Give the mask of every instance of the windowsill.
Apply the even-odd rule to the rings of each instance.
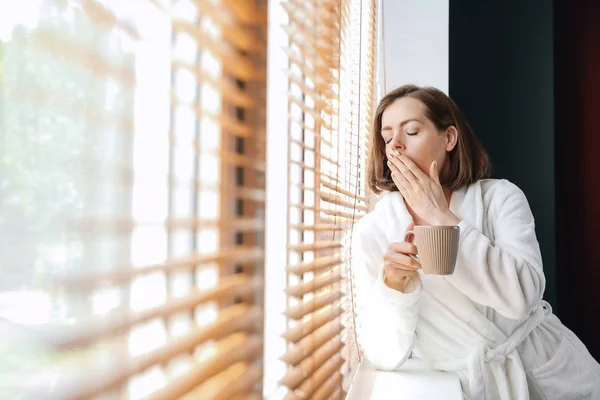
[[[432,399],[459,400],[463,399],[459,377],[455,373],[429,370],[423,361],[416,359],[410,359],[397,371],[384,371],[376,370],[365,358],[359,367],[352,385],[345,400],[386,400],[391,399],[398,400],[421,399],[425,400]]]

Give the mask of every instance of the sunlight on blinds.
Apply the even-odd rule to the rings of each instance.
[[[285,49],[291,63],[288,71],[290,84],[289,97],[289,201],[287,305],[288,329],[283,336],[289,344],[282,360],[289,366],[280,383],[289,389],[286,399],[336,399],[345,395],[342,385],[344,378],[349,376],[358,357],[353,326],[352,280],[347,263],[349,249],[345,242],[353,224],[368,212],[365,174],[367,141],[372,111],[375,44],[375,2],[363,0],[290,1],[282,3],[290,19],[285,29],[289,36],[289,46]]]
[[[15,3],[0,2],[0,206],[0,337],[0,398],[26,392],[34,398],[171,398],[185,396],[208,399],[261,393],[263,259],[264,255],[265,88],[266,16],[263,5],[257,2],[170,0],[123,1],[111,0],[28,0]]]
[[[354,210],[366,211],[373,205],[367,200],[369,196],[366,181],[366,158],[374,109],[376,46],[376,13],[377,9],[376,0],[353,0],[350,7],[349,28],[346,32],[347,38],[345,50],[341,53],[347,57],[343,61],[346,83],[343,87],[347,92],[341,95],[345,102],[350,118],[345,120],[346,126],[340,130],[353,133],[347,136],[346,169],[351,193],[363,200],[367,207],[355,202]],[[356,337],[356,318],[360,318],[354,306],[355,297],[351,254],[352,226],[346,233],[344,240],[345,269],[344,290],[347,296],[345,306],[344,358],[345,363],[342,369],[344,376],[344,387],[347,388],[351,383],[362,356]]]

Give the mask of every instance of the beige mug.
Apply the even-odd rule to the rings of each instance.
[[[405,232],[404,241],[408,241],[413,235],[416,248],[417,246],[418,256],[410,255],[414,260],[420,264],[425,274],[438,275],[450,275],[454,272],[458,251],[460,232],[459,226],[415,226],[413,230]]]

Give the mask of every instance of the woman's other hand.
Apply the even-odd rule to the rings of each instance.
[[[410,208],[422,219],[430,225],[457,225],[460,221],[449,209],[448,203],[443,189],[440,183],[437,161],[431,163],[429,176],[422,171],[411,159],[404,155],[398,155],[392,154],[388,161],[388,165],[392,173],[392,178]]]
[[[404,242],[395,242],[390,244],[387,251],[384,255],[384,281],[387,286],[398,291],[403,292],[408,282],[412,279],[417,277],[421,265],[408,255],[417,255],[417,249],[415,245],[411,243],[403,241]],[[411,223],[407,230],[411,230],[415,225]]]

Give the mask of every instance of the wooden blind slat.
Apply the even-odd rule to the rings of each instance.
[[[318,294],[313,298],[309,300],[304,301],[297,305],[289,308],[285,311],[285,315],[289,318],[295,319],[297,320],[303,318],[304,316],[330,304],[342,297],[342,293],[339,291],[330,291]]]
[[[96,233],[131,233],[135,228],[144,227],[163,227],[171,230],[186,229],[196,229],[203,228],[207,229],[234,230],[264,230],[264,222],[262,219],[248,218],[232,218],[228,220],[220,219],[180,218],[171,218],[160,221],[138,221],[134,219],[126,217],[111,217],[89,216],[72,222],[68,221],[70,226],[83,232]]]
[[[319,181],[324,182],[325,182],[335,187],[336,183],[339,185],[341,185],[340,177],[338,176],[333,176],[329,174],[322,171],[320,173],[320,178],[326,178],[329,182],[326,181],[322,179]]]
[[[182,400],[192,400],[196,399],[209,400],[221,400],[239,398],[245,394],[250,393],[253,386],[259,382],[262,377],[262,367],[260,364],[250,365],[246,362],[238,362],[227,369],[218,375],[210,379],[199,387],[194,389],[186,395],[182,396]]]
[[[106,8],[100,6],[99,4],[92,0],[83,0],[81,4],[83,11],[97,23],[103,25],[104,28],[110,29],[117,28],[122,31],[127,32],[132,39],[137,40],[141,39],[141,38],[135,27],[117,18],[115,14]]]
[[[304,121],[291,118],[290,121],[293,124],[298,126],[303,130],[310,132],[314,134],[318,130],[320,130],[320,127],[310,126]]]
[[[257,160],[251,157],[245,156],[240,155],[235,153],[222,151],[220,152],[221,160],[236,166],[242,166],[246,168],[250,168],[262,172],[266,172],[266,167],[265,163]]]
[[[204,329],[198,328],[183,337],[172,339],[165,345],[148,353],[132,358],[124,358],[109,369],[91,370],[82,372],[79,378],[55,389],[58,398],[90,398],[117,388],[122,385],[131,377],[153,366],[167,361],[177,355],[190,351],[203,341],[206,334]],[[234,342],[238,345],[235,353],[225,352],[223,356],[219,353],[208,362],[198,368],[202,373],[201,378],[205,379],[219,372],[222,368],[223,364],[228,365],[226,360],[236,361],[234,357],[243,354],[242,351],[250,349],[260,351],[260,346],[262,342],[260,338],[246,339],[246,335],[239,333],[225,339],[221,342],[228,345]],[[199,384],[200,378],[195,384]],[[230,358],[231,354],[236,354]]]
[[[319,328],[319,327],[337,317],[343,312],[343,310],[340,304],[331,304],[330,306],[320,310],[308,316],[306,320],[287,330],[283,336],[288,342],[296,343]]]
[[[223,24],[223,35],[224,39],[229,41],[240,50],[261,55],[266,55],[266,45],[261,41],[257,40],[246,30],[232,23]]]
[[[297,140],[291,139],[290,138],[290,143],[291,143],[311,152],[317,152],[314,146],[310,146],[303,142]],[[318,151],[320,159],[326,161],[338,169],[342,166],[336,161],[332,158],[323,154],[319,152]]]
[[[287,387],[293,390],[297,388],[307,379],[312,380],[314,372],[318,370],[333,358],[333,359],[340,360],[339,367],[344,363],[340,355],[335,353],[338,351],[344,346],[339,336],[333,338],[328,342],[322,346],[310,356],[305,359],[296,367],[290,368],[280,382]]]
[[[342,388],[340,387],[338,387],[333,394],[328,398],[331,400],[341,400],[345,399],[346,395],[346,394]]]
[[[169,272],[201,264],[224,261],[257,261],[263,259],[265,250],[259,247],[239,246],[232,248],[224,248],[220,252],[205,255],[201,254],[194,254],[190,256],[174,259],[170,259],[161,263],[137,266],[129,265],[118,267],[113,270],[105,272],[63,276],[56,278],[55,285],[67,289],[80,291],[89,289],[104,283],[117,284],[129,281],[136,277],[158,272]]]
[[[312,354],[315,350],[341,332],[344,328],[339,318],[329,322],[321,327],[315,330],[311,335],[304,338],[293,347],[287,350],[283,357],[281,359],[289,365],[295,366],[308,356]]]
[[[308,293],[316,291],[333,284],[341,280],[342,276],[339,270],[325,272],[317,276],[313,279],[307,282],[302,283],[292,286],[287,287],[285,290],[286,294],[299,298],[303,296]]]
[[[310,397],[328,378],[334,374],[339,374],[339,370],[343,363],[342,357],[338,354],[333,357],[326,362],[311,375],[310,379],[305,380],[296,391],[298,393],[305,398]]]
[[[332,399],[332,396],[337,389],[341,390],[343,378],[342,374],[338,373],[334,373],[334,375],[328,378],[313,394],[311,398],[313,400],[328,400]]]
[[[262,350],[263,341],[261,337],[257,335],[249,337],[240,333],[217,343],[214,356],[209,359],[178,378],[174,379],[165,387],[151,394],[148,398],[150,400],[167,400],[178,398],[194,389],[198,384],[216,375],[222,371],[238,362],[250,359],[258,355]]]
[[[322,116],[321,110],[311,107],[307,106],[305,102],[294,95],[290,94],[287,99],[292,103],[296,105],[306,114],[310,114],[315,121],[315,123],[320,125],[323,128],[329,130],[333,129],[330,121],[329,121]]]
[[[314,8],[319,7],[318,10],[324,10],[328,12],[336,12],[337,9],[349,2],[341,2],[338,0],[288,0],[296,4],[305,6],[309,5]]]
[[[337,161],[336,161],[330,157],[320,153],[319,155],[321,159],[322,160],[326,161],[335,167],[336,167],[336,170],[342,167],[341,166]]]
[[[321,212],[331,216],[340,217],[355,221],[356,222],[357,221],[365,215],[364,213],[356,212],[346,212],[334,209],[321,208]]]
[[[368,207],[364,204],[363,204],[358,200],[353,201],[355,202],[345,200],[338,196],[333,195],[325,192],[321,192],[320,195],[322,200],[333,204],[340,205],[346,207],[355,209],[366,212],[368,211]]]
[[[186,33],[222,60],[221,64],[223,69],[232,75],[244,80],[253,81],[263,79],[264,73],[257,69],[254,62],[247,57],[235,53],[232,49],[217,43],[213,37],[206,33],[199,27],[185,20],[175,19],[172,23],[174,32],[181,32]]]
[[[320,28],[302,23],[304,20],[302,16],[299,16],[289,7],[290,3],[282,3],[286,9],[291,21],[296,23],[292,25],[284,25],[284,29],[288,34],[290,40],[300,48],[308,59],[313,62],[322,62],[329,68],[334,69],[338,68],[339,62],[339,55],[337,49],[325,40],[327,29],[325,24]],[[313,33],[316,29],[322,36],[320,38]],[[330,35],[330,39],[334,41],[339,39],[334,36],[332,39]]]
[[[332,106],[332,105],[325,101],[315,88],[310,88],[306,83],[304,78],[297,76],[297,74],[290,72],[288,76],[289,80],[300,88],[304,94],[311,97],[315,103],[315,106],[322,111],[330,115],[335,115],[336,111]]]
[[[266,10],[261,8],[256,0],[247,0],[243,1],[235,0],[221,0],[224,4],[232,13],[239,22],[243,24],[264,26],[267,21]],[[197,1],[204,1],[202,0],[194,0]]]
[[[335,231],[344,230],[339,225],[329,224],[291,224],[290,228],[303,231],[307,230],[320,231]]]
[[[250,393],[252,388],[258,383],[260,383],[263,376],[263,369],[261,364],[256,364],[246,369],[243,375],[240,376],[235,379],[229,379],[222,391],[217,394],[214,399],[228,399],[238,394]]]
[[[182,106],[190,108],[196,115],[198,119],[207,118],[219,124],[221,128],[221,130],[233,135],[246,138],[247,137],[252,137],[255,132],[247,123],[240,122],[239,120],[233,118],[227,113],[222,112],[217,114],[202,109],[199,105],[183,101],[173,92],[171,96],[173,107]]]
[[[287,272],[293,273],[297,275],[301,275],[307,272],[315,272],[320,271],[326,269],[330,269],[339,265],[342,264],[343,260],[341,256],[338,253],[337,255],[327,256],[318,258],[312,261],[300,263],[287,267]]]
[[[287,13],[293,13],[296,17],[291,21],[297,24],[299,23],[306,26],[314,31],[315,30],[318,32],[320,37],[335,36],[339,36],[339,20],[340,16],[337,8],[337,4],[331,8],[327,7],[326,3],[320,4],[318,9],[308,2],[301,2],[292,0],[282,4]]]
[[[231,81],[220,78],[218,79],[207,73],[201,68],[186,63],[186,62],[179,60],[174,60],[172,63],[172,70],[184,69],[193,73],[197,80],[203,82],[208,83],[219,89],[222,97],[233,105],[244,108],[250,108],[254,106],[255,102],[253,98],[243,91],[238,89]]]
[[[265,190],[260,188],[247,187],[237,186],[233,187],[229,184],[227,184],[221,189],[221,193],[226,196],[231,196],[251,200],[258,202],[265,202],[266,196]]]
[[[290,160],[290,164],[296,165],[303,169],[308,171],[312,171],[318,173],[321,178],[325,178],[331,181],[326,183],[335,188],[336,186],[335,182],[340,183],[340,178],[333,176],[321,171],[319,167],[307,164],[297,160]],[[326,182],[325,180],[321,182]]]
[[[314,172],[315,170],[315,166],[312,166],[307,164],[300,161],[294,160],[290,160],[290,164],[296,165],[300,167],[305,170],[312,171]]]
[[[293,27],[289,25],[285,25],[282,29],[287,33],[291,43],[300,49],[303,55],[313,66],[314,70],[318,72],[325,81],[327,81],[327,76],[331,74],[331,70],[337,68],[337,63],[340,61],[336,59],[337,49],[332,49],[327,42],[322,39],[313,40],[308,36],[311,34],[306,31],[306,27]],[[331,54],[326,53],[327,50],[331,50]]]
[[[329,25],[334,25],[337,29],[331,33],[337,36],[340,26],[340,15],[341,9],[337,0],[325,2],[326,1],[319,2],[318,9],[313,0],[301,1],[303,0],[289,0],[296,8],[297,12],[302,15],[306,15],[312,17],[309,19],[315,20],[315,17],[323,17],[325,21],[329,21]]]
[[[351,220],[358,220],[366,214],[363,212],[353,212],[355,211],[347,212],[336,209],[326,205],[317,206],[302,204],[293,203],[289,206],[299,209],[317,212],[318,211],[323,213],[327,215],[336,216]],[[311,229],[307,226],[305,230]],[[333,202],[328,204],[334,204]]]
[[[353,222],[357,222],[341,217],[337,217],[323,216],[320,218],[321,222],[329,224],[338,224],[341,228],[342,230],[346,230],[351,228]]]
[[[246,138],[255,137],[258,131],[254,130],[249,126],[243,123],[238,120],[231,117],[226,113],[222,113],[221,115],[215,115],[204,112],[204,115],[210,118],[219,123],[221,130],[233,135],[240,137]],[[197,114],[202,118],[203,113],[196,108]]]
[[[295,245],[292,245],[288,247],[289,250],[297,252],[316,251],[341,247],[343,245],[338,241],[334,241],[331,240],[327,241],[319,241],[312,243],[303,243]]]
[[[325,181],[321,181],[321,184],[325,187],[331,190],[347,196],[351,199],[355,199],[360,202],[367,203],[367,198],[357,195],[357,194],[343,188],[335,185],[335,184]]]
[[[255,52],[262,54],[266,54],[266,45],[261,41],[257,40],[251,32],[239,23],[236,13],[226,7],[219,6],[210,1],[203,1],[195,0],[194,2],[203,16],[210,18],[221,27],[223,38],[233,46],[241,50]]]
[[[249,278],[241,273],[231,276],[223,277],[216,287],[206,290],[195,290],[185,297],[172,300],[165,304],[139,312],[122,312],[103,319],[99,319],[94,323],[85,323],[81,326],[64,329],[59,329],[57,333],[48,338],[56,348],[71,348],[85,346],[110,336],[123,333],[134,326],[158,317],[164,318],[175,313],[186,310],[191,310],[200,304],[212,301],[217,301],[236,296],[242,296],[250,294],[263,287],[261,280],[256,278]],[[243,304],[239,304],[224,310],[218,317],[227,323],[238,317],[241,322],[247,318],[244,314],[257,316],[257,310],[251,310],[249,306]],[[207,336],[211,332],[219,333],[223,328],[223,324],[217,321],[214,326],[207,326]],[[215,335],[206,337],[211,339]]]
[[[284,49],[289,60],[306,78],[311,80],[315,86],[315,88],[326,96],[332,98],[334,97],[333,87],[333,77],[329,69],[318,65],[316,66],[307,64],[303,54],[300,53],[290,48]]]

